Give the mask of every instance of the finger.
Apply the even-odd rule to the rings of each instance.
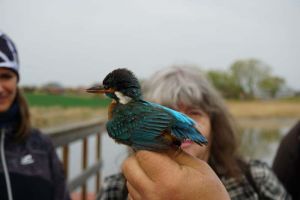
[[[190,167],[197,170],[201,170],[204,167],[206,167],[207,163],[187,153],[181,149],[173,150],[175,149],[170,149],[169,151],[168,149],[167,155],[175,161],[180,165],[182,165]]]
[[[134,200],[131,196],[129,192],[128,196],[128,200]]]
[[[180,168],[179,164],[177,163],[164,153],[160,153],[148,151],[141,150],[136,153],[136,157],[139,164],[143,169],[145,173],[151,180],[155,182],[160,180],[162,176],[165,177],[171,177],[165,175],[169,174],[173,174],[177,172]]]
[[[122,169],[123,173],[127,180],[133,187],[140,191],[143,191],[143,188],[153,184],[151,180],[146,174],[140,166],[135,156],[131,156],[124,161],[122,165]]]
[[[128,193],[128,198],[133,200],[137,200],[142,199],[141,196],[137,190],[127,181],[126,184],[128,191],[129,195]]]

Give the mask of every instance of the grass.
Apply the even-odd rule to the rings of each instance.
[[[230,112],[236,117],[239,118],[274,118],[300,118],[300,101],[292,100],[275,100],[273,101],[227,101],[227,104],[229,107]]]
[[[56,95],[52,94],[32,93],[24,93],[30,107],[31,116],[31,120],[34,127],[43,128],[47,127],[58,126],[69,123],[74,123],[83,121],[99,117],[106,116],[106,108],[109,104],[111,100],[107,98],[100,96],[88,95],[84,96],[76,95]]]
[[[107,116],[107,110],[108,109],[99,107],[97,109],[89,107],[42,107],[38,106],[40,107],[30,107],[31,119],[32,124],[34,127],[41,128],[51,127],[64,125],[66,124],[80,122],[85,121],[96,118],[102,118],[103,116]]]
[[[55,106],[64,107],[94,107],[105,107],[109,104],[110,100],[110,99],[104,97],[102,98],[98,96],[92,96],[94,95],[88,96],[64,95],[42,94],[30,93],[26,93],[25,96],[29,104],[29,106],[34,107],[51,107]]]
[[[27,93],[25,95],[29,103],[30,107],[33,125],[40,128],[46,127],[57,126],[68,123],[73,123],[99,117],[106,116],[107,114],[107,107],[110,101],[108,98],[90,95],[84,96],[40,94]],[[277,119],[287,118],[300,119],[300,99],[294,98],[290,99],[267,101],[235,101],[231,100],[226,102],[230,111],[234,117],[241,121],[245,118],[248,124],[252,119],[257,126],[260,121],[263,127],[266,122],[260,119],[272,119],[272,126],[278,123]]]

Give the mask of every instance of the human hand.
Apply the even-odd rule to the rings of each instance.
[[[129,198],[135,200],[164,200],[168,199],[177,200],[204,199],[208,200],[213,199],[230,199],[228,194],[225,188],[215,173],[206,162],[203,161],[191,156],[183,151],[177,152],[172,150],[167,153],[159,153],[147,151],[139,151],[124,161],[122,167],[123,173],[127,180],[127,186],[129,193]]]

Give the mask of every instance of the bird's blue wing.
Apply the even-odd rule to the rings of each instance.
[[[144,101],[144,104],[149,104],[153,106],[164,110],[168,112],[175,118],[175,122],[173,124],[171,128],[172,134],[177,138],[182,141],[182,140],[189,139],[201,145],[203,144],[207,144],[207,140],[196,128],[196,122],[192,119],[186,115],[177,111],[155,103]]]
[[[170,114],[155,107],[151,105],[147,105],[136,103],[134,105],[130,105],[124,106],[124,109],[119,109],[114,117],[107,124],[107,130],[110,136],[118,142],[132,146],[135,149],[157,150],[168,149],[172,141],[167,140],[161,135],[167,130],[171,130],[170,126],[171,126],[173,118]]]
[[[196,124],[195,121],[186,115],[182,113],[169,108],[156,103],[144,101],[145,104],[149,104],[155,107],[157,107],[162,109],[172,114],[176,119],[177,120],[181,122],[186,123],[190,125],[194,125]]]

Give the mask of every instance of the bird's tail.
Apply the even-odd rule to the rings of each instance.
[[[181,125],[175,127],[172,129],[172,133],[178,138],[181,140],[185,140],[187,139],[192,141],[202,146],[203,145],[207,145],[208,141],[207,140],[197,128],[184,123],[179,124]]]

